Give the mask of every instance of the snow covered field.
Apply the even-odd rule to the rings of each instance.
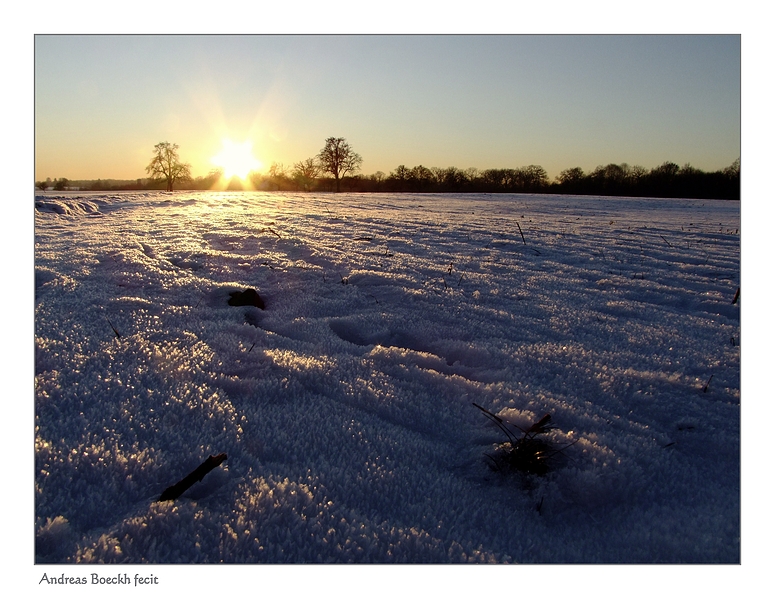
[[[35,522],[37,562],[502,563],[739,563],[740,557],[740,301],[732,303],[740,283],[740,204],[735,202],[512,195],[179,193],[41,194],[35,200]],[[487,456],[506,438],[473,403],[525,428],[548,412],[557,427],[549,436],[557,447],[567,446],[545,476],[496,472]],[[229,458],[175,502],[156,502],[160,494],[208,458],[223,451]],[[254,287],[266,303],[265,309],[229,305],[230,293]]]

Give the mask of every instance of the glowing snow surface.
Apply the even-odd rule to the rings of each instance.
[[[333,194],[181,193],[42,195],[36,198],[35,265],[36,400],[36,560],[40,562],[702,562],[740,562],[740,302],[732,303],[740,278],[740,204],[734,202],[512,195]],[[485,455],[506,439],[471,402],[525,427],[549,411],[558,428],[550,434],[559,446],[575,441],[546,477],[495,472]],[[160,493],[212,455],[223,452],[229,459],[174,502],[156,503]],[[228,306],[229,292],[257,288],[267,309]]]

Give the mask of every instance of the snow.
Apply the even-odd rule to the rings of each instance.
[[[731,303],[740,284],[740,203],[719,201],[513,195],[179,193],[42,193],[35,199],[35,562],[180,563],[740,563],[740,301]],[[505,438],[473,402],[525,429],[548,412],[556,425],[549,438],[565,450],[546,476],[493,471],[487,458]],[[157,503],[159,495],[206,459],[223,451],[229,459],[174,502]],[[267,309],[228,306],[229,293],[256,288]]]

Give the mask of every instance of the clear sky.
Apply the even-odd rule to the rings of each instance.
[[[35,37],[35,179],[143,178],[155,144],[163,140],[179,144],[181,160],[191,163],[193,176],[207,175],[225,139],[253,143],[253,153],[266,170],[273,161],[289,166],[318,153],[328,136],[344,137],[363,158],[362,173],[390,172],[400,164],[485,169],[542,165],[553,179],[563,169],[579,166],[586,171],[613,162],[652,168],[667,160],[710,171],[724,168],[740,156],[741,47],[739,35],[506,35],[348,36],[39,35]]]

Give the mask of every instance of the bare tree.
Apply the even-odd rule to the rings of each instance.
[[[191,165],[181,162],[178,155],[178,145],[167,142],[160,142],[154,146],[154,155],[152,160],[146,168],[146,171],[152,179],[162,180],[166,180],[167,191],[173,191],[173,187],[176,182],[191,180]]]
[[[722,170],[722,172],[729,177],[734,178],[740,176],[740,158],[738,158],[728,167]]]
[[[314,183],[320,172],[320,166],[314,158],[309,158],[305,160],[294,164],[292,177],[296,181],[298,185],[306,191],[309,191],[310,187]]]
[[[269,183],[271,189],[282,191],[293,189],[292,183],[288,168],[282,163],[273,162],[268,171],[264,179]]]
[[[359,170],[362,162],[361,156],[353,151],[344,138],[337,138],[331,137],[326,140],[325,146],[319,153],[318,158],[322,172],[333,174],[336,184],[336,192],[340,192],[340,179],[348,174],[353,174]]]

